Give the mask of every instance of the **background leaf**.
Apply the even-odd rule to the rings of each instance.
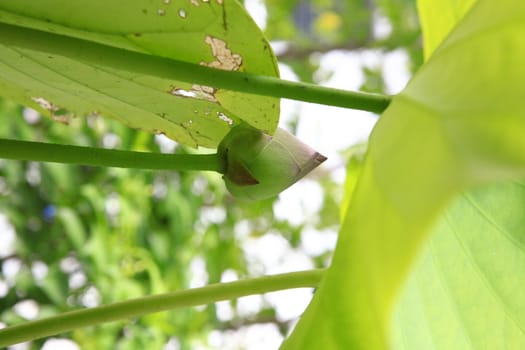
[[[0,93],[23,104],[47,113],[65,121],[75,115],[98,114],[114,118],[132,127],[165,134],[178,141],[193,146],[215,147],[232,125],[242,120],[270,133],[276,128],[279,116],[278,99],[221,90],[149,76],[136,72],[118,69],[100,64],[94,65],[75,59],[75,50],[79,50],[73,42],[59,36],[49,36],[44,33],[53,33],[125,49],[228,70],[236,70],[270,76],[278,76],[276,62],[269,45],[251,18],[237,1],[210,1],[158,0],[145,3],[141,1],[78,1],[70,4],[59,0],[47,0],[35,4],[30,1],[11,2],[1,0],[0,5],[0,22],[7,24],[1,27],[4,40],[0,40]],[[46,41],[51,45],[69,45],[65,55],[49,55],[45,50]],[[17,36],[18,41],[24,35],[36,45],[31,48],[18,46],[7,39]],[[20,27],[41,31],[24,31]],[[105,57],[102,49],[98,54]]]
[[[525,55],[525,45],[521,39],[525,34],[525,3],[509,0],[496,3],[486,0],[478,3],[420,70],[402,93],[396,97],[376,126],[371,137],[366,161],[345,218],[331,268],[296,329],[285,345],[285,349],[348,348],[357,349],[387,349],[392,309],[408,272],[433,224],[454,195],[471,186],[525,176],[525,142],[522,136],[525,131],[525,109],[522,103],[522,82],[525,77],[525,68],[521,63]],[[500,330],[499,335],[506,330],[503,325],[491,321],[490,326]],[[483,298],[475,301],[476,307],[483,308]],[[523,328],[521,320],[513,320]]]

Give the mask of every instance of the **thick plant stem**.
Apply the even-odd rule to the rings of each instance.
[[[144,297],[88,309],[77,310],[65,313],[52,317],[6,328],[0,330],[0,347],[3,347],[65,332],[74,329],[113,321],[133,318],[146,314],[184,307],[188,307],[212,303],[218,301],[229,300],[249,295],[266,293],[281,290],[297,288],[317,287],[325,270],[317,269],[306,271],[281,274],[227,283],[215,284],[204,287],[164,294]]]
[[[386,109],[390,102],[389,96],[361,92],[354,92],[324,87],[313,84],[286,81],[275,77],[261,76],[239,72],[221,70],[127,50],[75,38],[67,37],[46,32],[0,23],[0,44],[6,45],[13,48],[34,50],[49,54],[49,65],[53,66],[53,55],[67,57],[74,60],[101,67],[109,67],[141,74],[171,79],[178,81],[203,85],[230,90],[261,95],[291,99],[328,105],[362,110],[380,113]]]
[[[4,139],[0,139],[0,158],[44,162],[51,162],[82,165],[129,168],[169,170],[193,170],[223,172],[223,166],[219,156],[215,154],[199,154],[191,155],[169,154],[138,152],[76,146]]]

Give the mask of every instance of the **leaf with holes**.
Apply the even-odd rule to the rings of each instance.
[[[237,1],[207,0],[156,0],[147,2],[136,0],[103,1],[99,0],[82,0],[69,2],[60,0],[30,1],[0,0],[0,94],[63,120],[74,115],[98,114],[116,119],[132,127],[166,135],[179,142],[193,146],[216,147],[232,125],[244,121],[257,128],[271,133],[275,130],[279,116],[279,99],[240,93],[163,78],[162,73],[154,76],[144,73],[140,66],[147,63],[136,61],[131,64],[127,55],[114,56],[111,47],[226,70],[239,71],[270,76],[278,76],[276,61],[269,45],[256,25]]]
[[[525,79],[525,3],[517,0],[478,0],[437,48],[401,94],[393,98],[392,103],[377,124],[370,139],[368,154],[344,218],[332,264],[308,308],[283,349],[480,349],[524,348],[525,301],[519,287],[525,278],[524,257],[521,244],[523,233],[524,194],[520,184],[507,184],[510,179],[525,179],[525,109],[522,86]],[[409,301],[395,307],[404,284],[428,236],[437,230],[428,250],[421,265],[430,264],[429,259],[439,259],[435,266],[418,268],[417,285],[407,290]],[[454,197],[469,191],[444,214]],[[446,273],[446,282],[437,283],[438,273]],[[424,289],[414,295],[414,289],[423,285]],[[479,338],[468,342],[471,336]]]

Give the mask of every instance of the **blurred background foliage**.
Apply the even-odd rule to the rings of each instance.
[[[420,31],[416,8],[416,0],[264,0],[267,11],[267,17],[265,34],[270,41],[280,43],[276,50],[279,61],[290,66],[302,81],[314,81],[315,73],[319,68],[319,55],[336,50],[354,51],[373,50],[384,52],[400,49],[405,50],[410,58],[411,69],[420,65],[422,61]],[[365,91],[384,92],[380,85],[373,81],[381,78],[380,71],[366,72],[368,78]]]
[[[328,265],[331,249],[304,250],[304,233],[314,231],[322,239],[333,240],[338,227],[341,183],[329,174],[335,169],[322,168],[305,181],[315,182],[322,190],[320,204],[312,214],[301,207],[304,220],[297,221],[278,214],[279,198],[253,203],[239,203],[227,193],[219,175],[211,173],[159,172],[0,160],[0,321],[2,325],[11,325],[81,307],[89,307],[144,295],[178,290],[228,280],[277,272],[268,263],[251,253],[254,245],[264,247],[263,240],[271,248],[275,241],[287,247],[265,252],[268,256],[283,254],[300,254],[311,268]],[[247,0],[249,8],[266,9],[265,34],[274,45],[280,64],[290,67],[301,81],[319,82],[320,57],[332,51],[363,52],[369,49],[382,54],[396,49],[406,52],[411,71],[421,63],[421,40],[414,0]],[[72,339],[81,349],[187,349],[216,347],[217,343],[210,339],[210,332],[223,334],[236,332],[254,324],[270,324],[284,337],[295,320],[280,316],[275,302],[263,296],[254,307],[247,311],[236,301],[218,305],[153,314],[138,319],[76,330],[60,337]],[[161,137],[143,133],[98,116],[76,117],[65,113],[56,117],[44,116],[6,100],[0,100],[0,137],[7,138],[151,152],[199,153]],[[372,67],[362,67],[364,76],[363,90],[385,93],[383,66]],[[366,145],[356,145],[340,152],[343,157],[350,160],[348,181],[355,181]],[[17,347],[21,349],[41,349],[46,339]],[[299,122],[297,116],[287,121],[292,131]]]

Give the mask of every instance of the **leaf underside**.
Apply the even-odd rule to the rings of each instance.
[[[521,182],[509,182],[472,190],[462,195],[445,211],[425,247],[421,258],[411,274],[394,315],[394,323],[392,349],[525,349],[525,295],[522,287],[525,274],[525,184]]]
[[[283,349],[480,349],[517,349],[523,347],[525,323],[525,300],[518,285],[525,279],[522,250],[524,195],[521,179],[525,177],[525,113],[522,84],[525,79],[525,3],[513,0],[498,1],[482,0],[475,3],[448,35],[444,29],[440,35],[444,39],[401,94],[395,97],[373,131],[366,160],[346,211],[332,264],[314,298],[293,333],[284,345]],[[418,257],[422,259],[415,270],[411,269]],[[412,270],[407,288],[402,287]],[[425,28],[431,30],[431,22]]]
[[[76,45],[66,38],[46,37],[45,32],[133,51],[226,70],[234,70],[270,76],[278,76],[276,61],[268,43],[254,22],[237,1],[161,0],[147,2],[136,0],[101,1],[83,0],[68,2],[53,0],[35,2],[27,0],[16,1],[0,0],[0,22],[10,26],[0,27],[0,94],[52,116],[63,118],[87,115],[101,115],[116,119],[134,128],[165,134],[172,139],[191,146],[215,147],[232,126],[243,121],[270,133],[276,129],[279,116],[279,99],[223,90],[143,74],[104,65],[103,61],[95,65],[84,62],[76,56]],[[69,51],[62,55],[50,55],[37,47],[20,47],[9,42],[9,37],[26,33],[21,28],[37,30],[44,33],[28,34],[28,39],[38,35],[41,43],[51,39],[53,45],[64,45]],[[105,57],[102,49],[98,54]]]

